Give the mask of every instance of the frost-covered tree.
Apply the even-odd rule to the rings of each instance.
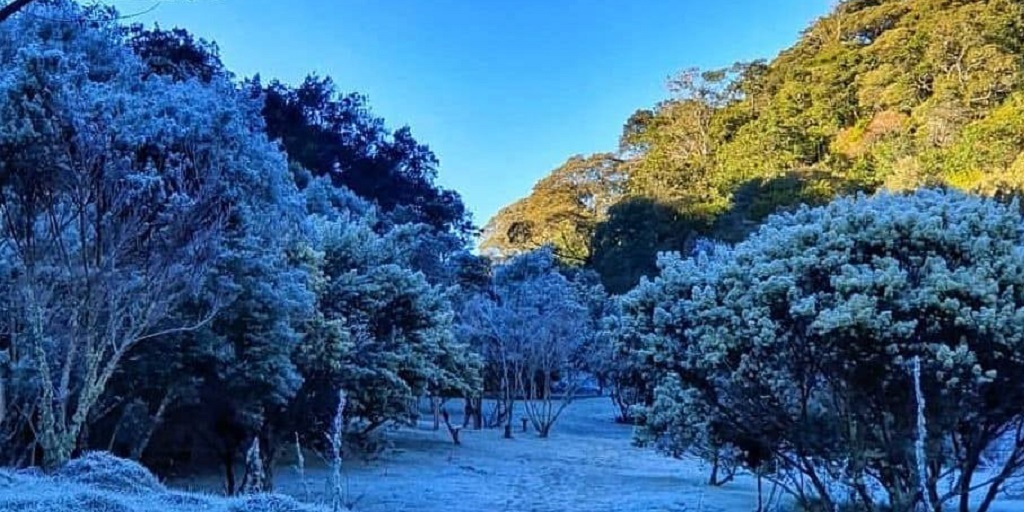
[[[281,431],[281,419],[303,381],[293,357],[302,339],[303,329],[314,314],[314,295],[311,289],[312,258],[295,240],[294,223],[281,218],[296,210],[264,203],[261,210],[253,211],[238,220],[248,228],[227,241],[223,262],[215,268],[216,280],[235,297],[209,325],[193,333],[177,337],[178,347],[190,347],[184,351],[186,374],[199,381],[193,400],[176,411],[170,440],[180,442],[181,435],[201,433],[200,437],[218,456],[226,472],[228,490],[234,490],[233,465],[255,435],[263,445],[267,483],[272,484],[274,462],[291,431]],[[149,353],[155,360],[176,360],[175,353]]]
[[[35,5],[36,16],[16,16],[0,25],[0,172],[0,217],[2,221],[4,311],[3,326],[10,338],[10,368],[19,384],[18,406],[49,466],[60,464],[80,445],[97,403],[126,358],[140,343],[205,326],[234,294],[210,283],[210,274],[224,258],[224,237],[240,213],[238,205],[248,198],[272,193],[265,184],[288,175],[284,157],[263,135],[259,109],[226,81],[173,83],[160,77],[146,77],[141,63],[120,41],[120,30],[111,23],[65,23],[81,13],[74,4],[61,2]],[[205,306],[189,312],[182,308],[187,302]]]
[[[581,305],[585,307],[586,313],[585,329],[581,333],[582,340],[572,356],[573,366],[585,372],[585,377],[597,384],[602,392],[608,383],[604,361],[598,359],[607,359],[610,355],[608,339],[602,328],[607,318],[615,315],[616,308],[601,282],[601,276],[593,270],[576,267],[568,267],[561,270],[570,282]]]
[[[618,310],[607,317],[605,334],[610,338],[611,352],[607,360],[607,370],[614,389],[613,396],[623,418],[641,426],[635,439],[638,444],[654,443],[667,454],[679,458],[688,452],[695,453],[711,463],[710,485],[719,485],[729,478],[720,476],[720,469],[728,469],[736,462],[730,458],[730,440],[717,431],[722,426],[715,416],[716,410],[690,395],[691,391],[712,388],[712,378],[689,361],[689,332],[705,320],[699,315],[702,291],[718,284],[720,270],[731,253],[727,247],[716,247],[714,251],[702,251],[685,260],[677,253],[664,253],[658,258],[659,276],[653,280],[643,279],[635,289],[617,300]],[[669,391],[679,392],[666,399]],[[713,397],[707,397],[713,405]]]
[[[516,257],[494,269],[491,289],[467,302],[460,327],[464,337],[474,340],[484,356],[499,396],[499,419],[503,420],[506,436],[510,436],[513,406],[517,399],[522,399],[526,414],[540,436],[547,437],[560,414],[571,401],[582,377],[577,360],[580,348],[593,331],[580,291],[559,271],[553,251],[546,247]]]
[[[331,417],[338,389],[343,389],[347,396],[347,419],[359,421],[351,426],[356,434],[366,435],[390,421],[409,421],[415,416],[415,398],[428,394],[471,395],[479,388],[479,363],[475,356],[452,336],[452,309],[446,290],[429,283],[424,275],[409,268],[401,230],[380,235],[371,228],[374,213],[366,217],[357,217],[346,214],[314,217],[314,246],[318,254],[316,285],[318,311],[299,350],[299,365],[306,382],[299,396],[299,409],[312,411],[308,428],[312,436],[320,436]]]
[[[842,498],[836,484],[869,510],[879,506],[875,489],[881,489],[893,510],[908,511],[921,503],[934,503],[936,511],[951,504],[961,511],[987,510],[1007,480],[1021,473],[1024,459],[1024,224],[1017,207],[943,190],[922,190],[912,194],[845,198],[825,206],[772,217],[760,231],[725,257],[663,260],[661,275],[630,295],[637,307],[625,312],[625,336],[632,338],[630,353],[645,363],[638,366],[657,388],[645,415],[648,433],[675,447],[686,447],[695,431],[737,446],[747,467],[770,474],[800,499],[820,499],[830,508]],[[914,444],[918,423],[913,376],[906,362],[918,357],[927,433],[924,452],[927,481],[920,482]],[[918,489],[923,487],[930,496],[926,501]]]
[[[109,419],[96,418],[92,431],[111,438],[90,439],[138,460],[153,443],[153,460],[165,459],[176,445],[209,447],[226,470],[226,489],[235,491],[234,464],[254,436],[260,437],[268,481],[273,481],[273,460],[290,432],[278,432],[277,423],[302,381],[293,359],[307,321],[313,316],[314,298],[311,275],[315,261],[305,243],[303,229],[305,206],[284,166],[275,173],[266,173],[263,189],[239,200],[224,231],[220,259],[212,268],[203,287],[228,298],[212,321],[198,330],[165,337],[138,348],[113,381],[107,401],[113,409]],[[182,315],[208,308],[209,304],[190,300],[175,314]],[[118,401],[128,401],[118,409]]]

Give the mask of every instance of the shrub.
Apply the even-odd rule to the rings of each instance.
[[[56,476],[60,479],[101,489],[123,493],[137,494],[162,492],[166,489],[147,469],[134,461],[118,458],[106,452],[88,452],[81,457],[70,461],[56,472]]]

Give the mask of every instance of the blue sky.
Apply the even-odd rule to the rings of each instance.
[[[665,97],[667,76],[687,67],[721,67],[737,61],[771,57],[794,42],[803,28],[828,10],[832,0],[211,0],[111,0],[124,14],[152,10],[133,19],[145,23],[159,22],[165,29],[178,25],[219,44],[225,65],[242,77],[257,73],[295,84],[310,72],[333,76],[341,90],[368,94],[372,108],[393,128],[408,124],[419,141],[427,143],[441,159],[440,184],[458,190],[481,226],[501,207],[528,194],[533,184],[572,155],[614,150],[623,122],[636,109],[650,106]]]

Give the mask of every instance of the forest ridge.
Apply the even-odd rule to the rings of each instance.
[[[493,254],[511,254],[550,243],[564,262],[595,268],[612,292],[628,291],[642,275],[653,275],[656,251],[689,249],[700,236],[738,242],[772,212],[802,204],[822,204],[841,194],[881,190],[910,190],[923,185],[942,185],[989,195],[1021,190],[1024,179],[1024,6],[1012,0],[970,1],[936,0],[847,0],[806,29],[797,43],[770,61],[753,61],[713,70],[686,69],[668,82],[671,97],[651,108],[638,110],[625,123],[618,148],[601,154],[574,156],[535,185],[531,195],[503,208],[486,226],[480,248]]]

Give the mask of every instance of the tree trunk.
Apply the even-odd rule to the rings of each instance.
[[[69,460],[75,444],[74,439],[65,432],[58,431],[55,425],[44,429],[39,444],[43,454],[42,461],[44,469],[51,470],[57,469]]]
[[[475,412],[473,420],[475,430],[482,430],[483,426],[483,398],[484,397],[480,396],[472,399],[473,407]]]
[[[106,450],[111,453],[115,452],[114,451],[114,446],[125,418],[123,411],[113,430],[109,439],[108,444]]]
[[[75,443],[75,446],[72,450],[71,454],[72,458],[80,456],[82,449],[87,449],[90,445],[89,439],[90,437],[90,423],[84,423],[79,431],[79,435]]]
[[[720,458],[717,448],[714,452],[712,459],[712,464],[711,473],[709,481],[709,486],[716,486],[721,485],[718,483],[719,463]]]
[[[759,468],[757,472],[757,497],[758,501],[757,508],[757,512],[764,512],[763,491],[763,477],[762,473]]]
[[[235,457],[234,450],[228,449],[222,453],[222,463],[224,464],[225,474],[225,488],[227,496],[233,496],[235,493],[235,486],[236,486],[234,469]]]
[[[969,504],[971,483],[973,478],[974,472],[977,465],[977,458],[973,453],[967,456],[972,459],[965,462],[960,478],[959,485],[959,508],[960,512],[971,512]]]
[[[1019,444],[1010,455],[999,474],[991,481],[983,499],[976,512],[987,512],[998,495],[1000,490],[1005,483],[1016,471],[1018,466],[1013,461],[1020,460],[1022,447]],[[1020,441],[1020,427],[1017,428],[1018,444]]]
[[[858,481],[854,486],[857,493],[862,501],[865,512],[875,512],[874,499],[870,491],[862,481]]]
[[[277,439],[273,426],[271,426],[268,421],[263,430],[263,439],[265,449],[261,451],[263,458],[263,468],[265,481],[264,483],[266,492],[273,492],[274,488],[274,469],[279,456],[281,452],[281,446]]]
[[[152,423],[146,431],[143,436],[133,447],[130,456],[131,460],[140,461],[152,437],[161,426],[168,407],[173,400],[174,391],[169,391],[163,398],[160,403],[157,410],[152,419]]]
[[[438,397],[431,396],[430,399],[433,418],[433,430],[435,431],[439,430],[440,426],[440,403]]]
[[[809,478],[813,487],[818,494],[823,506],[827,510],[835,510],[834,502],[827,486],[820,477],[812,464],[807,461],[805,457],[800,456],[801,472]]]
[[[7,412],[6,392],[4,376],[4,368],[0,367],[0,432],[4,432],[3,427],[6,420]]]
[[[461,428],[453,426],[450,420],[450,416],[447,410],[442,410],[442,416],[447,429],[450,435],[454,445],[460,445],[459,435]]]

